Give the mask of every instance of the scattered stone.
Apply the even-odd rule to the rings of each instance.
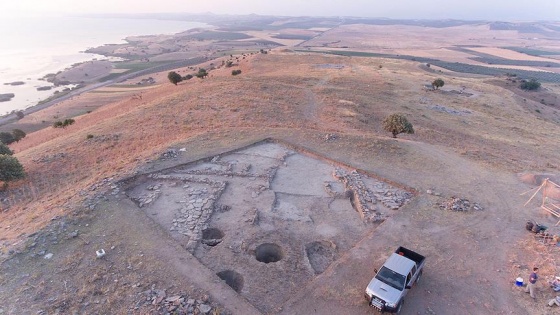
[[[444,210],[459,211],[464,212],[472,210],[478,211],[483,210],[483,207],[476,203],[471,203],[468,199],[455,197],[451,197],[451,198],[441,203],[437,204],[440,208],[440,209]]]
[[[79,231],[77,230],[74,231],[68,234],[67,238],[70,239],[75,238],[79,235]]]
[[[45,255],[44,258],[45,259],[51,259],[53,257],[53,253],[49,253]]]
[[[199,309],[202,314],[207,314],[211,311],[212,307],[206,304],[201,304],[200,306],[199,304]]]
[[[162,160],[169,159],[174,159],[178,158],[178,157],[180,153],[178,150],[174,149],[169,149],[160,155]]]

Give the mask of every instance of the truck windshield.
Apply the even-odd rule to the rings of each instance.
[[[376,275],[376,279],[377,279],[389,285],[394,288],[402,291],[404,289],[405,283],[405,276],[397,273],[385,267],[382,267],[378,274]]]

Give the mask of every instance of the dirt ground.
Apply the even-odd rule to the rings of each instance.
[[[560,273],[557,246],[525,230],[525,223],[531,219],[548,226],[551,233],[560,234],[555,218],[541,209],[539,196],[524,206],[539,182],[528,179],[560,174],[560,152],[554,149],[560,134],[557,106],[546,106],[511,87],[492,84],[485,77],[440,73],[446,86],[433,92],[424,87],[437,77],[410,61],[294,53],[286,49],[249,57],[236,66],[243,75],[231,77],[231,69],[216,69],[207,79],[182,82],[177,86],[164,83],[165,73],[154,75],[158,84],[146,89],[121,92],[109,89],[91,92],[26,117],[19,124],[37,125],[47,118],[90,109],[64,130],[44,128],[11,145],[28,171],[28,180],[10,184],[10,189],[2,194],[3,209],[0,213],[0,314],[371,314],[362,293],[377,269],[397,246],[405,246],[427,256],[422,282],[407,295],[402,314],[555,314],[545,303],[555,295],[545,282]],[[383,117],[392,112],[403,112],[414,125],[415,133],[394,139],[380,127]],[[527,278],[533,265],[541,268],[536,302],[514,284],[517,277]],[[445,207],[456,197],[480,206],[454,211]],[[558,85],[544,84],[548,98],[558,94]]]

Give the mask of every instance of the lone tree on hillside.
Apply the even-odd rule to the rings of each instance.
[[[443,87],[445,83],[441,78],[439,78],[437,79],[432,82],[432,86],[434,89],[438,89],[439,87]]]
[[[176,72],[172,71],[168,73],[168,77],[169,81],[175,85],[182,81],[182,77]]]
[[[382,123],[383,123],[383,129],[386,131],[391,132],[394,138],[396,138],[397,134],[402,133],[414,134],[414,130],[412,124],[408,121],[404,115],[400,114],[392,114],[384,119]]]
[[[540,89],[541,83],[539,82],[535,79],[528,80],[530,81],[523,80],[520,86],[521,89],[527,90],[531,91]]]
[[[3,188],[5,189],[9,181],[25,178],[25,172],[23,167],[16,158],[10,155],[0,155],[0,179],[3,183]]]

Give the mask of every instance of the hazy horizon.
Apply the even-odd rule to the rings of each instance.
[[[389,4],[385,1],[369,0],[309,0],[305,1],[285,0],[281,2],[266,0],[212,0],[187,2],[179,0],[170,0],[159,3],[149,0],[137,0],[133,2],[126,0],[83,0],[79,2],[72,0],[15,0],[0,2],[0,16],[20,16],[90,14],[124,14],[161,13],[205,13],[209,12],[217,14],[248,14],[294,16],[340,16],[371,17],[401,19],[451,19],[474,20],[493,20],[512,21],[551,20],[558,21],[560,14],[560,0],[534,0],[530,3],[507,0],[473,0],[466,2],[454,3],[448,0],[402,0],[393,2]]]

